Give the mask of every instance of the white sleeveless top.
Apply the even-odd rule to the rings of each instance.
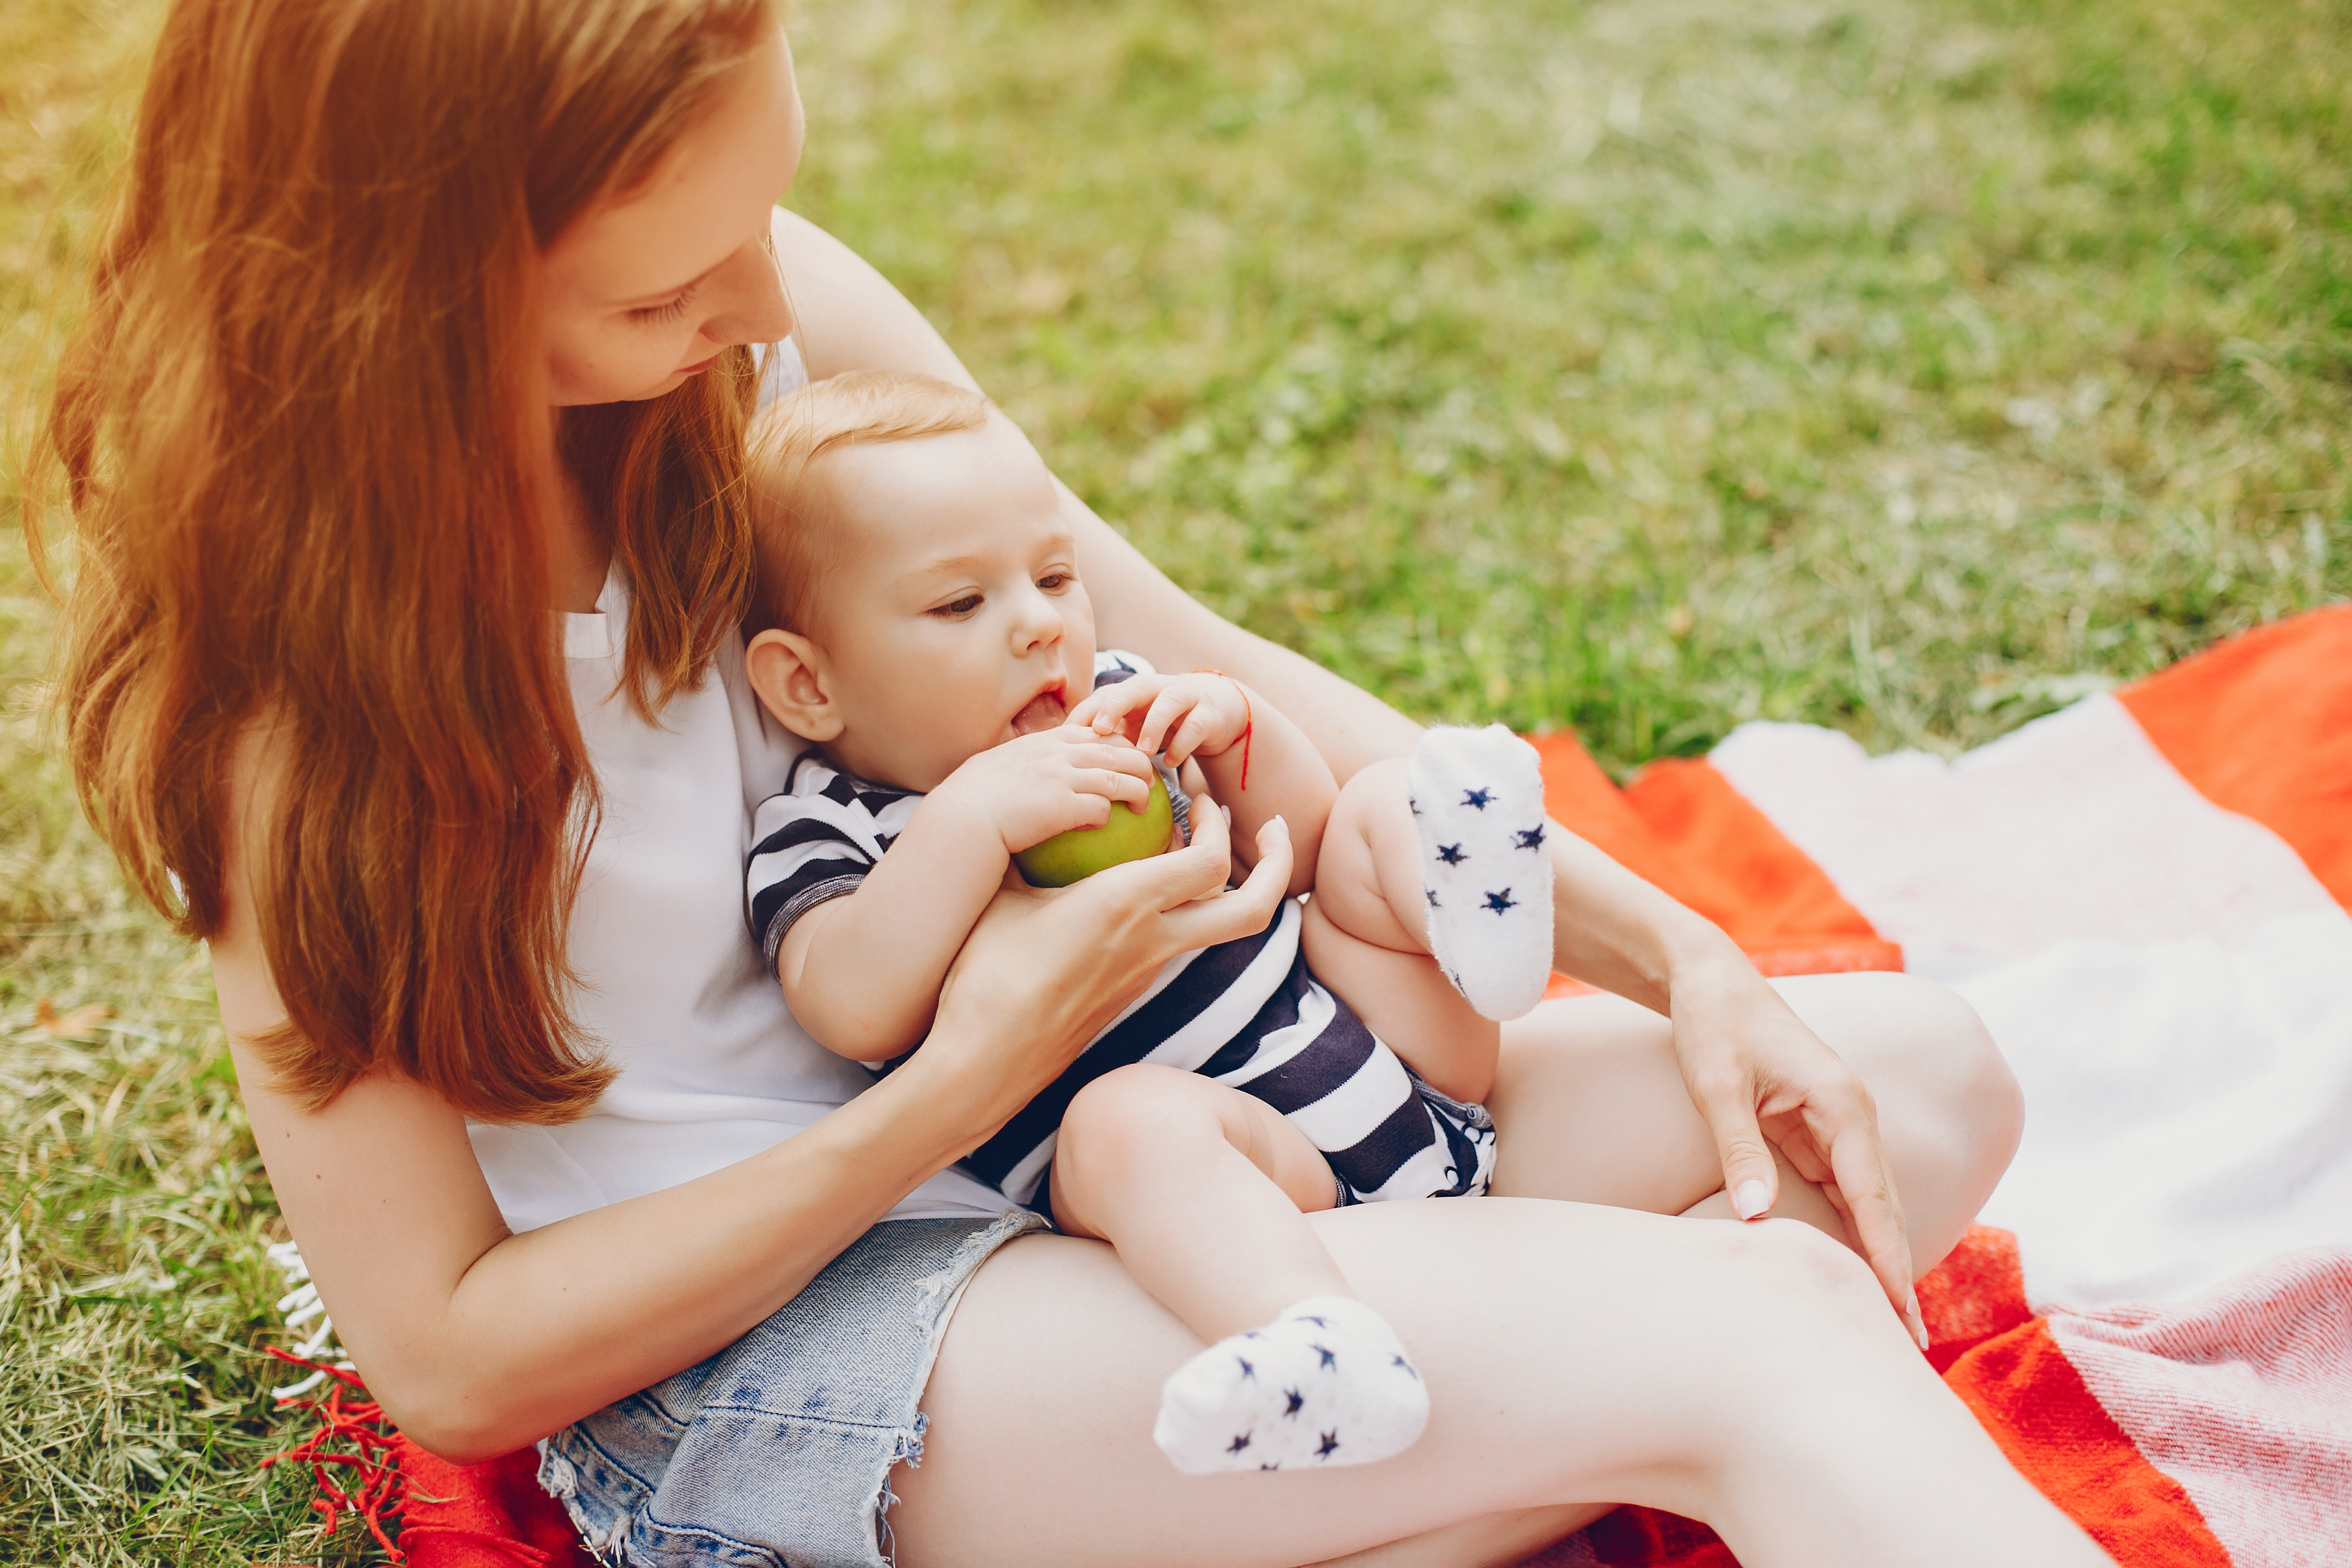
[[[709,675],[646,723],[619,689],[628,609],[626,589],[609,578],[593,613],[566,616],[565,644],[573,702],[603,796],[604,814],[589,853],[570,929],[569,957],[582,981],[574,1015],[619,1074],[585,1118],[558,1127],[467,1125],[472,1145],[508,1226],[516,1233],[698,1178],[780,1143],[869,1086],[866,1071],[815,1045],[796,1024],[745,924],[743,879],[753,807],[781,788],[802,743],[766,715],[748,686],[740,642],[727,637]],[[952,1168],[928,1180],[887,1217],[994,1216],[1010,1205],[1001,1193]],[[796,353],[778,372],[804,379]]]

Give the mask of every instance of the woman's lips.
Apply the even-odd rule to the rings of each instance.
[[[712,366],[720,355],[714,354],[702,362],[684,367],[677,374],[687,375],[696,374]]]
[[[1040,693],[1030,700],[1012,720],[1012,729],[1016,735],[1027,735],[1060,727],[1066,720],[1067,710],[1061,689],[1055,689]]]

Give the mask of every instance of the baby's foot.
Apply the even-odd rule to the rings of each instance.
[[[1428,1416],[1428,1394],[1393,1331],[1378,1312],[1353,1298],[1326,1296],[1302,1300],[1263,1328],[1228,1337],[1198,1354],[1167,1379],[1153,1438],[1181,1471],[1202,1474],[1370,1463],[1402,1452],[1420,1436]]]
[[[1438,728],[1425,731],[1410,762],[1408,778],[1420,846],[1430,949],[1444,973],[1479,1015],[1500,1021],[1522,1016],[1542,998],[1552,969],[1552,872],[1546,836],[1541,775],[1534,749],[1499,724],[1482,729]]]

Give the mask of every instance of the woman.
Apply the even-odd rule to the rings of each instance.
[[[1996,1176],[2014,1138],[2014,1091],[1965,1007],[1897,977],[1767,987],[1717,931],[1560,833],[1559,963],[1628,999],[1557,1005],[1516,1032],[1496,1100],[1505,1162],[1496,1200],[1351,1209],[1318,1219],[1350,1280],[1415,1343],[1443,1397],[1420,1445],[1377,1468],[1203,1481],[1176,1475],[1146,1441],[1156,1375],[1192,1348],[1100,1246],[1032,1234],[950,1164],[1005,1121],[1178,951],[1259,929],[1290,870],[1278,834],[1236,890],[1214,812],[1192,847],[1050,896],[1007,891],[966,947],[922,1049],[863,1094],[793,1028],[734,908],[745,812],[785,752],[747,702],[733,626],[747,590],[739,458],[754,345],[793,331],[776,265],[794,281],[808,372],[889,364],[970,379],[907,302],[833,240],[770,209],[797,163],[803,121],[787,54],[764,0],[179,0],[157,47],[126,186],[49,426],[79,518],[62,681],[83,798],[143,889],[206,941],[245,1096],[280,1204],[369,1385],[412,1436],[459,1461],[550,1437],[542,1476],[601,1548],[637,1562],[1044,1563],[1293,1563],[1509,1562],[1625,1500],[1707,1519],[1750,1563],[2104,1560],[2005,1463],[1906,1339],[1914,1258],[1940,1255]],[[1193,605],[1070,497],[1107,638],[1166,664],[1233,668],[1309,721],[1340,773],[1412,744],[1397,714]],[[1807,1225],[1690,1225],[1659,1215],[1731,1210]],[[1883,1119],[1826,1037],[1878,1081]]]

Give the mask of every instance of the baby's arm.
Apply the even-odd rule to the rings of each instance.
[[[1164,752],[1172,767],[1196,758],[1215,802],[1231,810],[1236,857],[1245,868],[1253,862],[1255,833],[1276,815],[1285,818],[1298,858],[1288,892],[1299,894],[1313,887],[1315,855],[1339,790],[1331,770],[1301,729],[1254,691],[1228,676],[1198,671],[1181,676],[1139,675],[1096,689],[1070,713],[1070,722],[1129,736],[1145,752]]]
[[[809,1035],[835,1054],[867,1063],[896,1058],[925,1037],[949,966],[1003,878],[1007,857],[994,834],[970,831],[955,804],[925,799],[889,853],[874,866],[854,893],[816,905],[791,926],[778,951],[778,975],[793,1011]]]
[[[778,977],[797,1018],[811,1036],[835,1054],[867,1063],[892,1059],[919,1044],[928,1031],[946,973],[983,910],[1003,882],[1010,855],[1070,828],[1102,826],[1114,798],[1140,808],[1149,795],[1150,760],[1122,739],[1066,727],[1014,740],[972,758],[923,799],[900,835],[852,893],[818,905],[792,925],[778,951]]]

